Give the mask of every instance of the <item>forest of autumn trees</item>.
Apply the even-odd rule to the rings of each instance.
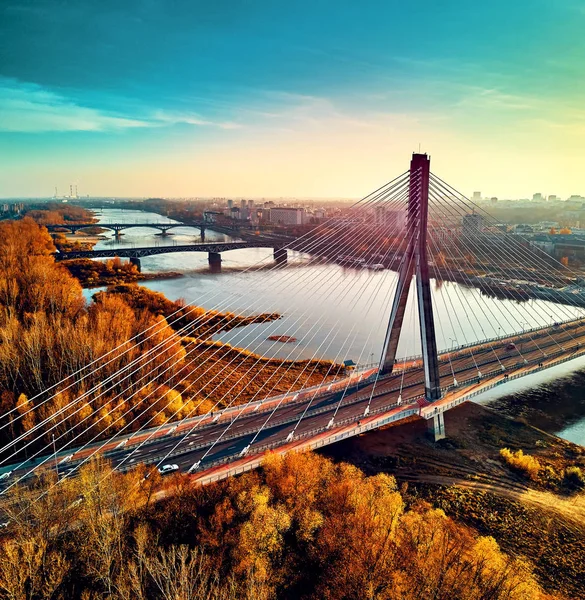
[[[476,600],[542,600],[546,599],[524,561],[502,553],[493,538],[479,536],[424,502],[407,503],[392,477],[382,474],[367,478],[359,469],[310,454],[268,455],[262,470],[202,488],[190,485],[186,476],[165,480],[166,499],[153,500],[162,480],[154,473],[147,479],[141,467],[126,475],[111,472],[105,463],[94,462],[85,466],[78,477],[55,486],[51,472],[38,477],[30,488],[12,488],[7,509],[11,524],[4,532],[0,546],[0,599],[15,600],[232,600]]]

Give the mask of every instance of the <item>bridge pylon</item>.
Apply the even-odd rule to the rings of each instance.
[[[429,194],[430,158],[427,154],[414,153],[411,160],[407,217],[407,225],[406,247],[401,263],[398,282],[391,311],[380,364],[380,374],[389,374],[393,370],[408,297],[413,275],[415,276],[425,383],[425,398],[429,403],[441,398],[439,367],[431,296],[427,247],[427,229]]]

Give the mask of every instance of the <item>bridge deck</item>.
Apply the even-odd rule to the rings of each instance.
[[[75,251],[64,252],[55,254],[56,260],[63,260],[85,258],[106,258],[110,257],[133,258],[138,258],[155,255],[171,253],[188,252],[220,253],[232,250],[251,248],[281,248],[282,242],[278,240],[270,240],[263,238],[254,240],[240,241],[199,243],[191,244],[165,245],[150,247],[115,247],[97,250]]]

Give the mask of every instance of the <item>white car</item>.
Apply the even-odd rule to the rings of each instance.
[[[173,472],[177,471],[179,470],[179,466],[175,464],[168,464],[164,465],[158,469],[160,474],[163,475]]]

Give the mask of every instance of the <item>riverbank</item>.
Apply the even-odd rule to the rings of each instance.
[[[267,395],[275,396],[330,381],[346,374],[346,367],[328,360],[284,360],[265,357],[238,347],[210,339],[216,334],[255,324],[266,324],[279,320],[282,316],[277,313],[259,313],[249,317],[227,312],[220,312],[187,305],[180,301],[171,301],[162,294],[134,284],[128,285],[124,284],[111,287],[94,295],[94,300],[97,304],[117,296],[135,311],[147,310],[153,315],[163,317],[180,336],[185,353],[184,368],[177,372],[176,377],[180,382],[176,387],[177,391],[190,399],[195,414],[201,414],[231,405],[241,405],[254,398],[261,399]]]
[[[419,419],[350,439],[322,450],[324,455],[353,464],[368,474],[387,473],[396,477],[403,486],[407,500],[412,503],[422,499],[443,510],[449,516],[482,534],[493,536],[504,551],[529,560],[539,581],[548,592],[564,594],[568,598],[585,597],[585,565],[582,559],[585,554],[585,495],[568,485],[564,476],[569,467],[578,467],[585,472],[585,449],[535,428],[520,420],[513,420],[475,403],[467,403],[448,412],[446,416],[447,439],[437,444],[431,441],[426,432],[426,423]],[[535,480],[509,468],[499,455],[502,448],[520,450],[536,458],[541,465]]]
[[[498,412],[523,421],[547,432],[558,436],[578,444],[585,445],[585,377],[585,372],[581,364],[580,369],[569,372],[562,372],[553,374],[544,381],[540,381],[535,385],[501,396],[488,400],[488,406]]]

